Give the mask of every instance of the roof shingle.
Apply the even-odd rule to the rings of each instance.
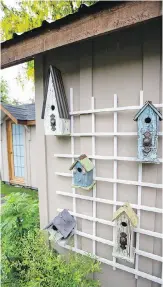
[[[24,121],[31,120],[35,120],[35,104],[25,104],[17,106],[12,105],[8,104],[6,104],[2,102],[3,103],[1,103],[4,108],[14,117],[18,120]]]

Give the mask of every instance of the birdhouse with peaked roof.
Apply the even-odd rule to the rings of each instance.
[[[117,257],[118,258],[123,259],[132,263],[134,263],[134,257],[135,249],[134,244],[135,246],[134,237],[134,233],[133,229],[137,226],[138,222],[138,218],[136,214],[132,208],[131,207],[129,203],[126,203],[116,211],[113,216],[113,221],[115,221],[116,227],[115,225],[116,233],[116,239],[113,250],[113,256]]]
[[[70,135],[70,121],[68,105],[64,87],[61,73],[57,68],[50,65],[47,76],[45,84],[45,94],[42,111],[42,115],[41,118],[44,119],[44,125],[45,135],[56,135],[61,136]]]
[[[64,245],[68,243],[69,239],[74,235],[74,230],[76,223],[76,222],[73,216],[69,213],[67,209],[65,209],[57,215],[44,229],[48,230],[48,231],[50,234],[49,240],[53,241],[53,240],[60,245]]]
[[[144,106],[140,109],[136,115],[135,114],[134,120],[138,122],[138,161],[148,163],[159,163],[159,161],[157,155],[158,138],[159,126],[159,120],[163,119],[161,114],[155,107],[152,103],[151,101],[147,101]]]
[[[83,154],[71,165],[70,170],[73,170],[73,186],[77,188],[79,187],[84,189],[89,190],[93,187],[95,183],[93,180],[93,170],[94,166],[87,156],[84,154]]]

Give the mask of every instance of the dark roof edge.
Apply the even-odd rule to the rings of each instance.
[[[72,14],[70,14],[62,18],[50,23],[49,22],[45,20],[43,21],[41,26],[25,32],[19,35],[18,36],[15,32],[14,34],[14,38],[12,38],[1,43],[1,49],[5,48],[13,44],[18,43],[23,40],[37,35],[41,32],[44,32],[50,29],[57,29],[61,27],[62,26],[67,25],[71,22],[76,21],[78,18],[83,17],[87,15],[93,14],[97,12],[101,11],[107,8],[111,8],[118,5],[121,5],[128,1],[100,1],[90,6],[85,6],[87,5],[82,4],[82,7],[79,7],[78,11]]]
[[[140,116],[140,115],[144,110],[147,106],[150,106],[158,116],[159,118],[159,120],[163,120],[163,116],[162,115],[152,103],[151,101],[147,101],[144,105],[137,113],[134,118],[134,121],[137,121],[139,116]]]

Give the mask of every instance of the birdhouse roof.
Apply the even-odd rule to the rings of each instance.
[[[137,226],[138,222],[138,218],[136,214],[132,208],[131,207],[129,203],[126,203],[116,211],[113,216],[113,220],[111,221],[113,221],[119,218],[122,214],[123,213],[125,213],[131,222],[132,226],[135,227]]]
[[[74,168],[78,161],[79,163],[80,161],[80,164],[84,167],[87,172],[91,171],[94,167],[94,166],[93,164],[85,154],[83,154],[71,165],[70,170],[72,170]]]
[[[45,84],[45,93],[43,105],[41,118],[44,119],[46,105],[47,99],[48,88],[49,84],[49,79],[51,75],[52,78],[52,82],[55,94],[57,104],[59,115],[60,118],[69,119],[69,112],[67,100],[64,87],[62,78],[61,71],[55,67],[51,65],[50,66],[46,77]]]
[[[162,121],[163,117],[161,113],[160,113],[152,103],[151,101],[147,101],[143,107],[138,111],[134,118],[135,121],[137,121],[139,116],[140,116],[141,113],[145,110],[147,106],[150,106],[154,112],[158,115],[160,121],[161,119]]]
[[[74,218],[68,211],[68,210],[65,209],[57,215],[45,228],[46,229],[52,228],[56,229],[61,233],[64,238],[68,238],[66,237],[71,233],[74,228],[76,224],[76,222]]]

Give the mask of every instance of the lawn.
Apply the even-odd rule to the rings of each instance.
[[[1,182],[0,185],[1,183],[1,194],[2,196],[6,196],[12,193],[18,193],[16,192],[25,193],[29,195],[34,199],[37,199],[38,197],[38,191],[29,189],[28,188],[20,187],[22,186],[16,187],[11,185],[5,184]]]

